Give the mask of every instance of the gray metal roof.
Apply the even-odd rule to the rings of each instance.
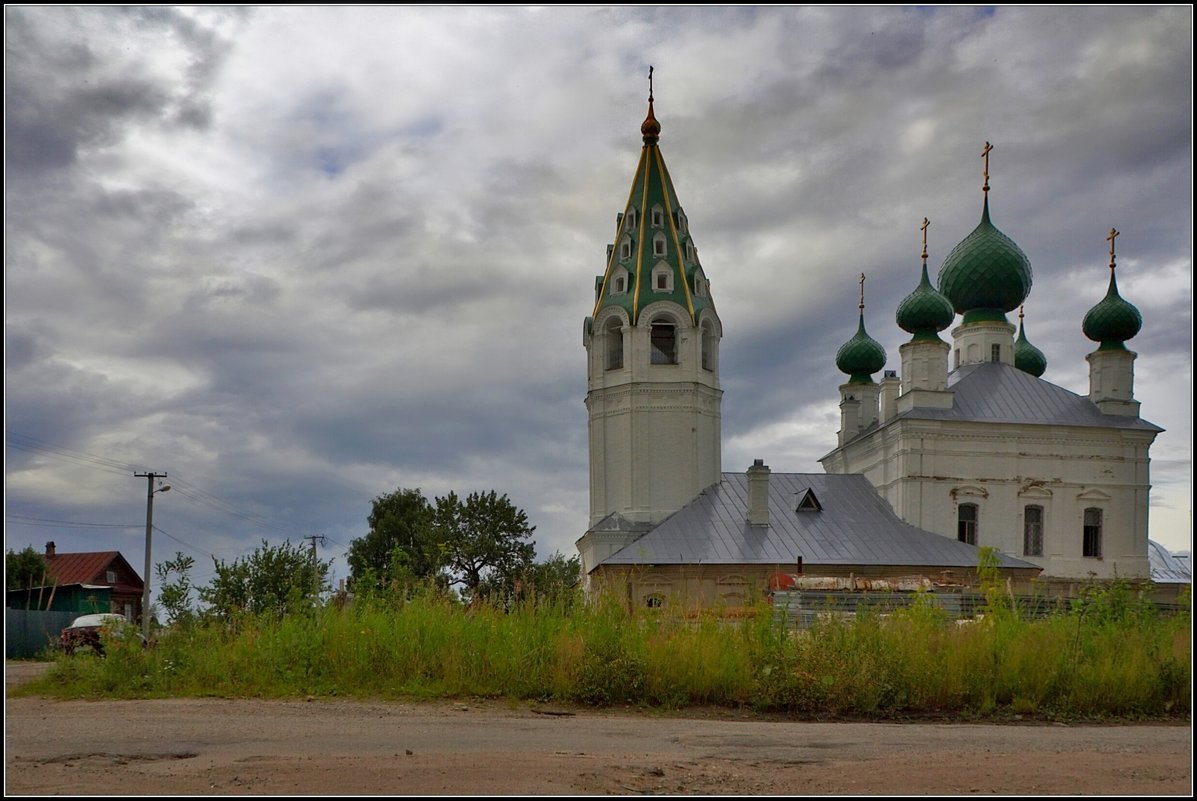
[[[904,523],[863,475],[771,473],[769,480],[769,526],[750,526],[747,521],[747,476],[740,473],[723,473],[722,480],[639,539],[604,560],[603,564],[763,564],[794,565],[800,555],[806,565],[895,565],[968,568],[976,566],[980,549]],[[799,494],[806,490],[814,491],[823,510],[795,512]],[[1004,555],[999,558],[1002,567],[1040,570],[1036,565]]]
[[[1172,554],[1161,544],[1152,540],[1148,540],[1148,554],[1152,582],[1169,584],[1192,583],[1192,572],[1187,560],[1187,554],[1181,555]]]
[[[1105,414],[1089,399],[1004,363],[980,363],[962,366],[949,374],[948,385],[954,396],[952,409],[913,409],[898,415],[903,418],[958,420],[1004,423],[1021,423],[1135,429],[1159,432],[1163,429],[1141,418]]]

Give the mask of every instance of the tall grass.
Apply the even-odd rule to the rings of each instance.
[[[600,705],[743,706],[808,715],[1023,714],[1077,717],[1187,715],[1191,708],[1190,612],[1167,616],[1112,589],[1043,620],[1021,620],[1016,610],[994,607],[982,620],[959,625],[926,599],[886,617],[863,610],[852,619],[827,615],[803,633],[785,629],[763,603],[754,614],[731,620],[714,613],[696,615],[669,608],[630,614],[616,604],[466,608],[432,594],[408,600],[374,599],[282,617],[243,618],[231,624],[199,624],[167,634],[146,651],[133,641],[111,643],[107,658],[65,657],[30,691],[70,697],[224,696],[239,697],[345,696],[371,698],[486,696]]]

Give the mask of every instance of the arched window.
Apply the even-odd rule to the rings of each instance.
[[[625,235],[621,241],[620,246],[620,259],[625,260],[630,259],[632,255],[632,242],[631,238]]]
[[[651,364],[677,364],[676,329],[672,323],[660,323],[654,322],[651,327],[650,337],[651,349]]]
[[[654,593],[645,597],[645,604],[646,608],[655,609],[663,607],[664,603],[664,596],[659,593]]]
[[[958,540],[965,543],[976,546],[977,542],[978,520],[978,505],[970,503],[959,504],[958,511]]]
[[[701,365],[704,370],[714,371],[714,338],[713,327],[709,321],[703,324],[702,328],[701,351]]]
[[[626,214],[625,225],[625,230],[630,230],[636,225],[636,212],[635,208],[629,208]]]
[[[659,205],[652,207],[651,216],[651,223],[653,227],[662,227],[664,224],[664,214],[662,209]]]
[[[1029,505],[1024,508],[1024,555],[1038,557],[1043,555],[1043,506]]]
[[[1083,557],[1102,558],[1102,541],[1103,513],[1100,508],[1089,507],[1084,510],[1083,531]]]
[[[669,292],[673,290],[673,271],[666,263],[660,262],[653,268],[652,279],[652,287],[655,292]]]
[[[605,325],[604,332],[606,339],[606,370],[622,369],[624,352],[623,343],[623,338],[620,319],[613,318]]]
[[[665,256],[667,251],[666,242],[666,236],[662,233],[658,232],[654,237],[653,242],[653,252],[654,256]]]

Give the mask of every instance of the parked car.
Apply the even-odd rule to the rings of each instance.
[[[60,632],[60,640],[66,654],[71,655],[80,650],[90,648],[98,654],[103,656],[103,643],[102,632],[106,632],[111,637],[121,637],[129,635],[134,630],[124,616],[114,613],[86,614],[77,618]],[[138,631],[135,635],[144,642],[142,635]]]

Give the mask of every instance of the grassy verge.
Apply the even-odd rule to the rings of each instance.
[[[1189,612],[1161,617],[1147,604],[1093,597],[1049,619],[1029,621],[995,607],[983,620],[961,625],[927,602],[884,617],[864,612],[849,620],[830,616],[800,634],[776,624],[768,606],[735,620],[663,609],[630,614],[614,604],[580,607],[464,608],[444,598],[423,597],[404,602],[370,601],[280,618],[244,618],[232,624],[197,624],[164,636],[148,651],[131,642],[112,642],[107,658],[61,656],[51,671],[24,691],[63,697],[252,697],[341,696],[364,698],[456,697],[478,696],[600,705],[626,704],[673,707],[717,705],[809,715],[863,715],[883,717],[930,714],[974,716],[1024,714],[1071,718],[1184,716],[1190,712],[1191,648]]]

